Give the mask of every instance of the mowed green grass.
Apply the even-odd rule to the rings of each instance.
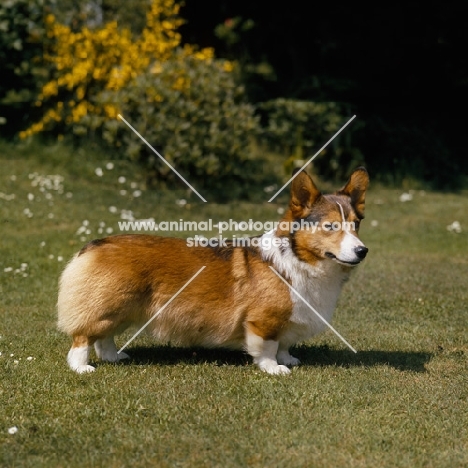
[[[124,364],[98,364],[95,374],[77,375],[68,369],[65,360],[71,341],[55,329],[57,280],[67,260],[88,240],[106,235],[107,228],[118,234],[118,220],[132,212],[135,218],[162,220],[278,220],[277,209],[285,206],[286,194],[277,203],[217,205],[189,197],[183,185],[163,193],[144,189],[144,175],[122,162],[114,161],[114,167],[107,170],[105,161],[84,151],[55,146],[15,147],[3,144],[0,153],[0,465],[11,467],[265,467],[468,467],[468,340],[467,336],[468,296],[468,194],[445,194],[415,191],[410,201],[400,202],[402,191],[372,187],[368,195],[366,216],[360,235],[370,250],[367,260],[357,268],[344,288],[332,324],[359,351],[355,355],[330,331],[293,350],[303,363],[288,376],[270,376],[259,371],[244,353],[219,350],[171,349],[140,335],[127,349],[132,359]],[[455,221],[461,222],[462,233],[449,232],[446,227]],[[116,340],[119,347],[132,336],[134,329]]]

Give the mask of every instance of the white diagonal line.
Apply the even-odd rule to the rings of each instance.
[[[164,309],[188,286],[201,272],[207,266],[202,266],[176,293],[171,297],[169,301],[164,304],[158,311],[155,315],[154,315],[146,322],[144,326],[139,329],[130,340],[129,339],[122,348],[117,352],[118,354],[122,352],[154,319],[159,316]]]
[[[340,333],[321,316],[302,296],[301,294],[286,281],[272,266],[269,266],[270,269],[289,287],[304,303],[307,306],[318,316],[321,321],[325,323],[349,348],[355,353],[357,352]]]
[[[144,137],[119,113],[118,116],[137,136],[157,155],[173,172],[177,174],[182,181],[195,193],[196,193],[203,202],[207,202],[189,182],[169,163],[156,149],[154,149]]]
[[[296,172],[296,174],[289,179],[268,201],[269,202],[270,202],[275,198],[276,198],[279,193],[296,177],[297,177],[302,170],[311,163],[313,159],[322,152],[322,151],[337,135],[343,131],[345,127],[349,125],[351,121],[355,119],[356,115],[354,115],[344,126],[335,133],[333,137],[328,140],[306,163],[302,166],[300,170]]]

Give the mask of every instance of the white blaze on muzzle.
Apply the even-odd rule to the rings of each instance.
[[[342,231],[344,231],[344,235],[340,245],[340,252],[336,259],[345,263],[354,263],[359,262],[363,259],[361,257],[360,259],[356,253],[356,247],[363,247],[364,245],[362,241],[354,234],[350,232],[351,225],[347,223],[344,215],[344,211],[342,205],[338,202],[336,202],[339,207],[342,219]]]

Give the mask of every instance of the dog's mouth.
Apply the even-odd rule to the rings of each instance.
[[[362,260],[358,259],[354,261],[348,261],[342,260],[337,257],[332,253],[330,252],[326,252],[325,255],[326,257],[331,259],[335,261],[340,264],[348,266],[354,266],[358,265],[361,261]]]

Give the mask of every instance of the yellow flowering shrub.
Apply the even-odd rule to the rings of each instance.
[[[255,114],[255,107],[247,102],[245,92],[232,62],[215,58],[213,48],[200,49],[189,45],[181,46],[181,37],[177,30],[183,21],[178,17],[179,7],[174,0],[153,0],[146,18],[146,25],[139,36],[134,37],[129,29],[119,29],[116,22],[110,22],[95,30],[85,27],[77,31],[59,23],[53,15],[46,17],[47,32],[51,45],[44,56],[53,67],[53,77],[42,88],[38,103],[43,110],[42,118],[19,135],[24,138],[49,129],[60,135],[71,132],[76,136],[97,137],[101,144],[145,167],[149,183],[168,184],[181,183],[179,179],[147,149],[145,144],[116,117],[121,113],[133,127],[162,150],[165,158],[193,180],[199,188],[214,199],[225,200],[231,197],[250,197],[253,192],[250,187],[264,177],[264,161],[260,158],[253,158],[248,149],[258,132],[259,120]]]
[[[117,22],[109,22],[99,28],[93,29],[85,27],[76,33],[68,26],[59,23],[53,15],[48,15],[45,19],[47,34],[51,44],[45,55],[45,60],[52,65],[53,78],[43,87],[36,105],[43,107],[44,111],[41,120],[20,133],[21,139],[61,124],[63,128],[76,124],[86,115],[98,115],[107,118],[115,118],[119,109],[113,104],[97,104],[97,96],[105,90],[118,91],[142,73],[153,63],[163,63],[169,59],[180,44],[181,38],[177,30],[184,21],[178,16],[180,7],[174,0],[153,0],[146,17],[146,25],[138,39],[133,39],[130,30],[118,28]],[[211,59],[213,54],[212,50],[195,51],[185,48],[186,53],[197,55],[199,59]]]

